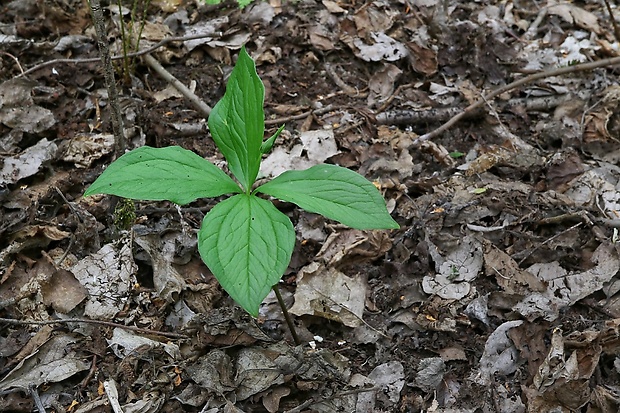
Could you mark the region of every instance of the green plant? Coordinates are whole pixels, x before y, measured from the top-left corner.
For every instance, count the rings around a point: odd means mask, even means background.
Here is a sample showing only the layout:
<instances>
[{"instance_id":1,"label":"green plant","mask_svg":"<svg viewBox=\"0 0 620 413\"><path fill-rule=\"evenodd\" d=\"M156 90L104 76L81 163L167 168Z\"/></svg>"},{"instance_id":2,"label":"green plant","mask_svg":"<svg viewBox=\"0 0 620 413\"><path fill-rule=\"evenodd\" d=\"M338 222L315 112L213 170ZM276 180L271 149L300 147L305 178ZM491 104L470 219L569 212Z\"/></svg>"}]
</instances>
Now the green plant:
<instances>
[{"instance_id":1,"label":"green plant","mask_svg":"<svg viewBox=\"0 0 620 413\"><path fill-rule=\"evenodd\" d=\"M234 194L213 207L206 215L198 233L198 247L201 257L230 296L250 314L257 317L260 303L277 283L289 264L295 242L295 232L291 221L269 201L256 196L260 193L294 203L310 212L318 213L351 227L361 229L395 229L400 226L390 217L381 195L374 185L359 174L340 166L321 164L302 171L287 171L267 183L253 188L259 169L262 155L270 150L283 127L264 142L264 87L256 72L255 64L243 47L224 94L211 113L208 122L213 139L223 154L237 182L213 164L194 153L178 147L155 148L142 147L126 153L110 165L88 189L84 195L110 194L128 198L147 200L166 200L181 204L186 204L200 198Z\"/></svg>"},{"instance_id":2,"label":"green plant","mask_svg":"<svg viewBox=\"0 0 620 413\"><path fill-rule=\"evenodd\" d=\"M123 57L121 65L118 69L125 84L131 84L131 76L135 71L135 67L136 57L129 58L129 54L138 51L142 33L146 24L146 17L148 8L151 0L142 0L142 5L139 0L132 0L129 16L131 20L126 24L124 17L122 0L117 0L120 30L121 30L122 52ZM141 6L141 12L137 9Z\"/></svg>"},{"instance_id":3,"label":"green plant","mask_svg":"<svg viewBox=\"0 0 620 413\"><path fill-rule=\"evenodd\" d=\"M253 0L237 0L238 6L241 9L250 4ZM205 3L209 5L215 5L219 4L223 2L223 0L205 0Z\"/></svg>"}]
</instances>

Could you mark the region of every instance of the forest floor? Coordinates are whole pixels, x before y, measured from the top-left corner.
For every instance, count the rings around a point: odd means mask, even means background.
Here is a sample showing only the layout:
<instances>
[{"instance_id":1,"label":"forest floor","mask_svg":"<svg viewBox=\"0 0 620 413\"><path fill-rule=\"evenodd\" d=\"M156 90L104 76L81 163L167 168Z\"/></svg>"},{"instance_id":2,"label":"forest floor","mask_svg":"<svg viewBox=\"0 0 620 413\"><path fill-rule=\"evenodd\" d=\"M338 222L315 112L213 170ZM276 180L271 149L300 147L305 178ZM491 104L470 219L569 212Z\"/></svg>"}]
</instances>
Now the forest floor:
<instances>
[{"instance_id":1,"label":"forest floor","mask_svg":"<svg viewBox=\"0 0 620 413\"><path fill-rule=\"evenodd\" d=\"M93 412L618 412L620 408L620 255L618 245L620 222L620 88L617 69L607 63L586 71L581 64L617 57L619 46L612 22L620 20L620 10L612 5L613 20L603 2L410 0L255 2L241 9L233 2L210 5L188 0L125 1L102 6L118 87L128 147L180 145L222 166L224 162L208 132L205 116L139 56L128 57L122 46L139 37L140 51L159 44L149 54L211 108L223 96L227 79L242 45L246 46L264 83L267 137L284 123L286 129L262 164L261 179L322 163L337 164L359 172L379 188L400 230L355 231L281 201L275 204L296 227L297 241L292 260L279 285L303 343L295 346L274 296L266 297L255 320L229 299L196 251L196 231L216 200L200 200L181 207L168 202L121 202L110 196L83 197L83 193L115 157L108 96L88 2L79 0L13 0L0 6L0 411ZM467 114L441 133L432 132L462 112Z\"/></svg>"}]
</instances>

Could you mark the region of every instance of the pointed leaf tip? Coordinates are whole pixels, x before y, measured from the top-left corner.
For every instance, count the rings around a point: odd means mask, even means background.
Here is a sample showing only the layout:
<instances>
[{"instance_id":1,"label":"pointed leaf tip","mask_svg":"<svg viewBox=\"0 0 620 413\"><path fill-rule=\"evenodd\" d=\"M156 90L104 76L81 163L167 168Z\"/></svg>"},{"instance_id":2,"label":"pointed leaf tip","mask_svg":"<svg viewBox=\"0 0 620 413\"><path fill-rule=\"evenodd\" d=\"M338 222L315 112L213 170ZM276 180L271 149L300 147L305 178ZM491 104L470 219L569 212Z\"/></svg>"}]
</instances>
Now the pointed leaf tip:
<instances>
[{"instance_id":1,"label":"pointed leaf tip","mask_svg":"<svg viewBox=\"0 0 620 413\"><path fill-rule=\"evenodd\" d=\"M201 256L222 286L235 301L249 313L257 317L259 306L270 290L279 280L288 266L295 243L295 231L288 217L276 209L272 203L252 195L239 194L217 204L206 216L198 234L198 247Z\"/></svg>"},{"instance_id":2,"label":"pointed leaf tip","mask_svg":"<svg viewBox=\"0 0 620 413\"><path fill-rule=\"evenodd\" d=\"M209 161L190 151L177 146L161 148L155 148L144 146L129 152L123 155L111 164L107 168L86 191L84 195L107 194L128 198L144 200L166 200L180 204L186 204L199 198L214 197L230 193L236 193L240 191L239 186L231 178Z\"/></svg>"},{"instance_id":3,"label":"pointed leaf tip","mask_svg":"<svg viewBox=\"0 0 620 413\"><path fill-rule=\"evenodd\" d=\"M307 211L317 213L353 228L360 229L398 229L399 225L392 218L388 212L383 198L375 186L359 174L346 168L327 164L321 164L302 171L287 171L255 190L282 200L294 203Z\"/></svg>"},{"instance_id":4,"label":"pointed leaf tip","mask_svg":"<svg viewBox=\"0 0 620 413\"><path fill-rule=\"evenodd\" d=\"M212 110L208 120L208 124L214 141L227 160L230 169L248 193L255 180L259 170L264 131L264 86L256 71L254 62L243 47L240 52L235 66L228 81L225 94Z\"/></svg>"}]
</instances>

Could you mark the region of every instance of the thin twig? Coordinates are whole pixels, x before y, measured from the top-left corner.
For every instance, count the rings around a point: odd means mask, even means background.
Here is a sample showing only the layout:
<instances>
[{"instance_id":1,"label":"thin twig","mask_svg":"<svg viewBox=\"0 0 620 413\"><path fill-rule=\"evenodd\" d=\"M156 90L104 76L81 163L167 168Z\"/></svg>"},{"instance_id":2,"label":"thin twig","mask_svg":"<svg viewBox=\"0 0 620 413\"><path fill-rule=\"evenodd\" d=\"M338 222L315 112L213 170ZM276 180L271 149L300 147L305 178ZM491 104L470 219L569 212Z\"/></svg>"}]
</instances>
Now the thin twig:
<instances>
[{"instance_id":1,"label":"thin twig","mask_svg":"<svg viewBox=\"0 0 620 413\"><path fill-rule=\"evenodd\" d=\"M30 394L33 398L36 407L39 413L46 413L46 411L44 407L41 399L39 395L36 386L33 384L29 384L28 389Z\"/></svg>"},{"instance_id":2,"label":"thin twig","mask_svg":"<svg viewBox=\"0 0 620 413\"><path fill-rule=\"evenodd\" d=\"M310 399L306 401L300 405L290 410L288 410L284 413L299 413L311 405L325 402L339 398L344 396L362 393L367 392L380 390L380 386L374 386L367 388L362 388L349 390L337 393L329 397L319 400Z\"/></svg>"},{"instance_id":3,"label":"thin twig","mask_svg":"<svg viewBox=\"0 0 620 413\"><path fill-rule=\"evenodd\" d=\"M564 75L565 74L591 70L598 68L620 64L620 57L616 57L593 62L585 63L571 66L548 70L530 75L494 90L469 106L438 128L428 133L419 136L412 144L413 147L419 146L421 142L431 139L438 136L449 129L472 112L486 104L486 102L506 92L537 80L543 79L548 77Z\"/></svg>"},{"instance_id":4,"label":"thin twig","mask_svg":"<svg viewBox=\"0 0 620 413\"><path fill-rule=\"evenodd\" d=\"M614 30L614 34L617 42L620 41L620 28L619 28L614 15L611 7L608 1L609 0L604 0L607 9L611 19Z\"/></svg>"},{"instance_id":5,"label":"thin twig","mask_svg":"<svg viewBox=\"0 0 620 413\"><path fill-rule=\"evenodd\" d=\"M80 383L80 388L86 388L86 387L90 381L94 376L97 369L97 354L93 354L93 358L91 364L91 369L90 367L89 372L87 375Z\"/></svg>"},{"instance_id":6,"label":"thin twig","mask_svg":"<svg viewBox=\"0 0 620 413\"><path fill-rule=\"evenodd\" d=\"M335 70L332 65L326 62L324 66L327 73L337 86L341 88L346 94L352 97L362 97L358 89L348 85L347 83L342 80Z\"/></svg>"},{"instance_id":7,"label":"thin twig","mask_svg":"<svg viewBox=\"0 0 620 413\"><path fill-rule=\"evenodd\" d=\"M164 332L119 324L117 323L99 320L94 320L78 318L39 321L31 320L20 320L5 318L0 318L0 323L4 323L14 325L48 325L53 324L76 323L84 323L100 325L111 327L119 328L144 334L155 335L174 338L189 338L185 334L169 332Z\"/></svg>"},{"instance_id":8,"label":"thin twig","mask_svg":"<svg viewBox=\"0 0 620 413\"><path fill-rule=\"evenodd\" d=\"M208 118L212 108L203 101L181 82L169 72L153 57L147 54L143 58L146 63L150 67L161 77L168 82L181 93L184 97L188 99L192 105L204 118Z\"/></svg>"},{"instance_id":9,"label":"thin twig","mask_svg":"<svg viewBox=\"0 0 620 413\"><path fill-rule=\"evenodd\" d=\"M24 74L24 70L19 61L18 58L13 55L9 53L4 51L0 51L0 55L1 54L5 55L13 59L17 65L22 75Z\"/></svg>"},{"instance_id":10,"label":"thin twig","mask_svg":"<svg viewBox=\"0 0 620 413\"><path fill-rule=\"evenodd\" d=\"M305 118L311 115L320 115L330 111L334 109L334 105L331 104L324 107L300 113L300 114L283 117L272 119L265 120L265 126L279 125L293 120L297 120Z\"/></svg>"},{"instance_id":11,"label":"thin twig","mask_svg":"<svg viewBox=\"0 0 620 413\"><path fill-rule=\"evenodd\" d=\"M583 222L580 222L560 232L549 238L543 242L537 245L524 256L518 263L519 266L536 251L538 250L545 245L563 235L574 229L575 229L583 224Z\"/></svg>"},{"instance_id":12,"label":"thin twig","mask_svg":"<svg viewBox=\"0 0 620 413\"><path fill-rule=\"evenodd\" d=\"M408 84L403 84L398 86L396 89L375 112L377 114L385 111L390 105L395 98L397 96L405 89L407 89L413 86L415 84L411 83L406 83Z\"/></svg>"},{"instance_id":13,"label":"thin twig","mask_svg":"<svg viewBox=\"0 0 620 413\"><path fill-rule=\"evenodd\" d=\"M163 46L169 43L176 42L180 42L210 37L219 37L220 33L212 33L208 34L204 34L181 37L171 37L165 38L152 46L142 50L124 55L118 55L110 56L111 61L121 60L127 58L140 56L151 53ZM26 70L16 77L21 77L51 65L64 63L71 64L81 64L98 62L102 59L98 57L96 58L81 58L71 59L65 58L59 59L55 59L38 64Z\"/></svg>"}]
</instances>

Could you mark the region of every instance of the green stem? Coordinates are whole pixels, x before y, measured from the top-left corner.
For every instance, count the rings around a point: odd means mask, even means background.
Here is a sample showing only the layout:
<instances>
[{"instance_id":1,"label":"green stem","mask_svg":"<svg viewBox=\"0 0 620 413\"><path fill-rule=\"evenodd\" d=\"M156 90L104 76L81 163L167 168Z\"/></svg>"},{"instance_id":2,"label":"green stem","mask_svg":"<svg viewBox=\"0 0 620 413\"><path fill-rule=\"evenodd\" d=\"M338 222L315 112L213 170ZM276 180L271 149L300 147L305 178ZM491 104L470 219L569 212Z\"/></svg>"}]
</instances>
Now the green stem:
<instances>
[{"instance_id":1,"label":"green stem","mask_svg":"<svg viewBox=\"0 0 620 413\"><path fill-rule=\"evenodd\" d=\"M272 288L273 289L286 321L288 327L290 331L294 341L296 345L300 345L301 342L298 336L292 319L287 309L281 294L276 283Z\"/></svg>"}]
</instances>

